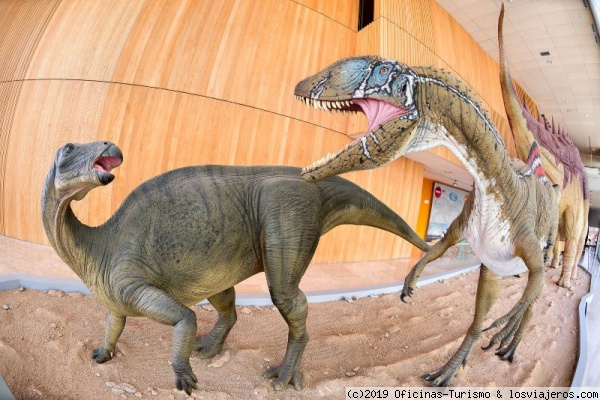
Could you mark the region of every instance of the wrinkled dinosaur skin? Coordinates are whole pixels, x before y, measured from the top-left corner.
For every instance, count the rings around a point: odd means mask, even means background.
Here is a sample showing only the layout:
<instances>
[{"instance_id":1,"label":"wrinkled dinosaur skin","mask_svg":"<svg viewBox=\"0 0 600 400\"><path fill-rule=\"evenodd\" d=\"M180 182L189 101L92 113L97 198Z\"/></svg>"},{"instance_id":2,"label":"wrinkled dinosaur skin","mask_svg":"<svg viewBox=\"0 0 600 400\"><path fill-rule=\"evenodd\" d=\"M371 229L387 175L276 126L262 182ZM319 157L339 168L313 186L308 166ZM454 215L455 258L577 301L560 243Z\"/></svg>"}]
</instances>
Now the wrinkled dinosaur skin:
<instances>
[{"instance_id":1,"label":"wrinkled dinosaur skin","mask_svg":"<svg viewBox=\"0 0 600 400\"><path fill-rule=\"evenodd\" d=\"M426 252L430 248L399 216L369 193L349 181L336 177L314 184L302 181L299 167L277 167L200 166L177 169L148 180L133 191L109 220L99 227L87 227L77 219L70 206L71 200L80 200L93 188L109 184L114 178L110 171L122 163L122 152L113 143L100 141L84 144L68 144L57 151L54 162L47 175L42 196L42 211L44 228L54 249L82 280L100 303L109 309L103 345L92 352L95 362L102 363L111 359L128 316L143 316L174 327L172 365L176 379L176 387L190 394L198 381L188 361L192 351L197 350L202 358L211 357L219 352L226 337L236 320L234 285L259 272L265 272L271 299L289 326L287 350L281 365L266 372L267 377L275 378L274 387L282 391L290 382L298 390L302 388L301 358L308 339L306 327L307 301L298 285L315 251L321 235L341 224L367 225L393 232ZM219 313L218 321L206 337L196 337L196 316L189 306L207 298Z\"/></svg>"},{"instance_id":2,"label":"wrinkled dinosaur skin","mask_svg":"<svg viewBox=\"0 0 600 400\"><path fill-rule=\"evenodd\" d=\"M498 32L500 55L500 78L502 93L507 115L515 140L518 156L524 161L527 157L531 142L535 140L540 144L541 156L545 171L551 183L560 185L561 191L558 207L559 217L559 238L565 241L562 270L558 285L567 288L571 288L571 279L577 277L577 264L582 253L588 228L589 192L586 173L580 155L579 151L566 133L556 131L553 123L550 130L546 121L536 120L526 107L519 100L511 78L503 42L502 27L504 15L504 8L502 4L498 26ZM554 269L559 267L560 250L559 246L555 246L552 262Z\"/></svg>"},{"instance_id":3,"label":"wrinkled dinosaur skin","mask_svg":"<svg viewBox=\"0 0 600 400\"><path fill-rule=\"evenodd\" d=\"M461 364L465 364L471 348L482 332L484 318L498 294L498 277L529 271L528 281L521 298L513 308L487 329L503 326L493 337L488 348L499 343L497 354L501 359L512 361L517 347L533 314L533 305L545 282L544 258L550 256L557 232L557 192L545 180L543 172L538 178L531 167L539 162L539 157L533 157L530 165L510 159L496 127L465 84L450 74L431 67L412 67L376 56L364 56L341 60L297 84L294 94L302 101L323 110L331 108L364 112L369 121L368 131L336 154L330 154L303 170L303 178L312 182L345 172L379 167L411 152L444 146L451 150L474 177L474 189L467 199L461 213L452 223L443 239L437 242L413 268L407 277L401 298L411 295L417 279L426 264L440 256L464 236L482 263L477 293L475 317L459 349L442 368L423 377L433 385L447 386Z\"/></svg>"}]
</instances>

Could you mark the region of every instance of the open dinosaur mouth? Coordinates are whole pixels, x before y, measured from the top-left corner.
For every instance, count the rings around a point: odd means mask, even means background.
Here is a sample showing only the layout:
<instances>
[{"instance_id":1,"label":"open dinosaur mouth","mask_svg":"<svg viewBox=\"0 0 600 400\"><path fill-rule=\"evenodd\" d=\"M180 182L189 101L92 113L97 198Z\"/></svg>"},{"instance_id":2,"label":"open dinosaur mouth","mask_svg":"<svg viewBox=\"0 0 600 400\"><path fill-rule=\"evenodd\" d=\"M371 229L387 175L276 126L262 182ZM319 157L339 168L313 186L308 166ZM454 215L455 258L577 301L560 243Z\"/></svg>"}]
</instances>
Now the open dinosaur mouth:
<instances>
[{"instance_id":1,"label":"open dinosaur mouth","mask_svg":"<svg viewBox=\"0 0 600 400\"><path fill-rule=\"evenodd\" d=\"M361 112L367 117L368 123L367 131L356 135L350 136L356 140L347 144L346 147L336 154L330 153L318 160L308 167L303 168L303 173L307 173L315 171L324 166L332 160L339 154L342 153L359 141L364 140L364 137L378 128L390 120L401 117L407 119L415 118L415 108L406 109L383 101L367 98L332 101L313 99L300 96L295 96L298 100L314 108L328 111L332 110L337 111L354 113Z\"/></svg>"},{"instance_id":2,"label":"open dinosaur mouth","mask_svg":"<svg viewBox=\"0 0 600 400\"><path fill-rule=\"evenodd\" d=\"M110 172L115 168L121 165L123 161L123 157L121 151L114 145L110 145L100 156L96 158L93 164L93 169L97 171L98 178L101 184L106 185L110 183L116 177Z\"/></svg>"},{"instance_id":3,"label":"open dinosaur mouth","mask_svg":"<svg viewBox=\"0 0 600 400\"><path fill-rule=\"evenodd\" d=\"M367 117L368 123L368 127L366 132L360 136L371 132L380 126L392 119L411 113L414 110L404 108L382 101L369 98L352 99L348 100L331 101L308 98L300 96L295 96L298 100L314 108L329 111L352 112L350 113L361 112Z\"/></svg>"},{"instance_id":4,"label":"open dinosaur mouth","mask_svg":"<svg viewBox=\"0 0 600 400\"><path fill-rule=\"evenodd\" d=\"M122 164L122 159L118 157L112 156L102 156L95 160L93 167L96 170L103 173L109 173L115 168Z\"/></svg>"}]
</instances>

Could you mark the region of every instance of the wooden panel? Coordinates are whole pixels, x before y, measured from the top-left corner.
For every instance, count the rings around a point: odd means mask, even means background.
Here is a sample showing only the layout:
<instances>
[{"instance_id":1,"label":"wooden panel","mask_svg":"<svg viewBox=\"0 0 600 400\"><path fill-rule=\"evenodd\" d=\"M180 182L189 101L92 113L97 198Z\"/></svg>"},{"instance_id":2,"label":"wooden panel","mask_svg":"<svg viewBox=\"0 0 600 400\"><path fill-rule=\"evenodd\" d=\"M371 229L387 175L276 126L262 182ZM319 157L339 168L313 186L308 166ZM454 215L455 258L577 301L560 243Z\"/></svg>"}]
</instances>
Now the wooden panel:
<instances>
[{"instance_id":1,"label":"wooden panel","mask_svg":"<svg viewBox=\"0 0 600 400\"><path fill-rule=\"evenodd\" d=\"M5 218L5 199L10 186L4 184L8 178L6 171L6 163L8 152L8 146L10 137L10 133L15 109L22 84L21 80L14 82L0 83L0 234L6 235L4 222Z\"/></svg>"},{"instance_id":2,"label":"wooden panel","mask_svg":"<svg viewBox=\"0 0 600 400\"><path fill-rule=\"evenodd\" d=\"M5 180L5 187L10 188L4 195L5 200L2 211L5 217L5 235L38 243L48 243L41 223L40 198L44 179L54 158L56 150L67 142L82 142L95 140L101 115L101 107L106 96L107 84L90 82L46 81L23 82L21 93L13 121L7 156Z\"/></svg>"},{"instance_id":3,"label":"wooden panel","mask_svg":"<svg viewBox=\"0 0 600 400\"><path fill-rule=\"evenodd\" d=\"M0 82L23 79L40 38L60 1L30 1L9 0L0 2L0 50Z\"/></svg>"},{"instance_id":4,"label":"wooden panel","mask_svg":"<svg viewBox=\"0 0 600 400\"><path fill-rule=\"evenodd\" d=\"M40 38L55 10L60 1L39 1L35 2L9 1L1 1L0 6L0 65L0 217L0 234L6 234L4 223L5 218L4 207L6 192L10 186L5 183L8 178L6 171L7 154L14 114L22 84L23 79Z\"/></svg>"},{"instance_id":5,"label":"wooden panel","mask_svg":"<svg viewBox=\"0 0 600 400\"><path fill-rule=\"evenodd\" d=\"M499 69L497 64L453 18L438 3L432 2L432 16L434 31L434 45L436 55L444 62L451 66L452 70L473 88L490 108L496 110L503 109L499 80Z\"/></svg>"},{"instance_id":6,"label":"wooden panel","mask_svg":"<svg viewBox=\"0 0 600 400\"><path fill-rule=\"evenodd\" d=\"M432 50L434 45L433 36L433 32L430 1L420 0L379 0L378 16L387 20L413 38L412 40L417 42Z\"/></svg>"},{"instance_id":7,"label":"wooden panel","mask_svg":"<svg viewBox=\"0 0 600 400\"><path fill-rule=\"evenodd\" d=\"M135 20L144 1L140 0L127 1L116 0L81 1L75 0L64 0L57 9L40 42L27 76L30 79L43 78L82 79L104 81L110 80L124 44Z\"/></svg>"},{"instance_id":8,"label":"wooden panel","mask_svg":"<svg viewBox=\"0 0 600 400\"><path fill-rule=\"evenodd\" d=\"M325 1L319 0L296 0L297 2L334 20L354 31L356 31L358 26L359 4L361 0L329 0Z\"/></svg>"},{"instance_id":9,"label":"wooden panel","mask_svg":"<svg viewBox=\"0 0 600 400\"><path fill-rule=\"evenodd\" d=\"M231 0L214 2L183 1L177 2L147 2L133 27L114 75L113 81L165 88L222 99L297 118L341 132L346 132L346 118L332 118L298 103L293 96L294 87L300 80L337 60L355 54L355 33L329 18L293 1L263 0L258 8L254 0Z\"/></svg>"},{"instance_id":10,"label":"wooden panel","mask_svg":"<svg viewBox=\"0 0 600 400\"><path fill-rule=\"evenodd\" d=\"M249 165L268 164L305 166L326 153L339 150L351 140L349 136L366 129L366 117L333 115L311 109L293 98L294 84L338 59L357 54L375 53L413 65L441 65L459 75L477 91L510 149L514 148L503 109L498 79L498 67L434 0L376 1L376 21L356 34L353 29L358 13L358 1L262 0L259 8L254 0L199 1L195 0L153 1L98 0L93 2L59 1L36 2L0 1L0 54L3 60L0 70L0 136L0 170L4 192L0 192L0 233L29 241L47 243L41 225L39 203L42 182L57 148L69 141L112 140L124 150L125 162L116 172L117 178L110 186L96 190L75 206L77 215L91 226L104 222L134 187L156 174L179 166L211 163ZM346 175L393 208L414 228L418 218L424 166L403 158L383 168ZM341 227L325 236L313 261L324 262L410 257L412 246L390 234L367 227ZM459 164L455 157L445 149L432 149L433 153Z\"/></svg>"},{"instance_id":11,"label":"wooden panel","mask_svg":"<svg viewBox=\"0 0 600 400\"><path fill-rule=\"evenodd\" d=\"M328 152L340 149L350 140L344 135L283 116L266 113L253 108L198 96L124 85L113 85L108 96L100 130L100 138L110 140L127 150L124 165L117 170L109 205L105 197L94 197L95 193L90 194L91 210L104 210L104 214L88 215L89 223L94 225L100 223L110 215L133 188L143 181L163 171L183 166L204 164L267 165L287 165L304 166ZM366 227L340 227L324 238L314 262L349 261L406 257L410 254L411 246L390 234ZM420 184L419 177L423 172L420 164L405 160L390 167L348 175L350 177L414 223L416 218L409 209L414 187ZM392 176L404 175L407 171L409 178L397 180L390 189L387 183ZM198 113L199 109L210 109L211 113Z\"/></svg>"},{"instance_id":12,"label":"wooden panel","mask_svg":"<svg viewBox=\"0 0 600 400\"><path fill-rule=\"evenodd\" d=\"M116 179L110 186L93 190L85 200L74 203L75 212L84 223L97 225L105 221L116 209L131 190L143 181L163 171L183 166L200 164L279 165L305 165L324 154L343 147L349 140L346 136L287 117L266 113L256 109L194 95L128 85L85 82L44 81L24 83L22 97L15 115L14 134L9 145L8 179L6 184L11 187L4 210L7 216L6 227L8 236L35 242L47 243L41 224L39 201L43 180L57 149L68 141L79 142L103 139L115 141L124 151L124 165L116 170ZM315 261L325 262L407 257L412 247L393 235L367 227L339 227L325 238ZM417 218L410 209L414 191L419 194L422 166L406 159L387 168L350 175L354 179L414 223ZM39 115L37 119L25 118L24 112ZM198 113L198 109L209 109L212 113ZM391 187L386 183L394 176L394 183ZM25 154L17 149L30 148Z\"/></svg>"}]
</instances>

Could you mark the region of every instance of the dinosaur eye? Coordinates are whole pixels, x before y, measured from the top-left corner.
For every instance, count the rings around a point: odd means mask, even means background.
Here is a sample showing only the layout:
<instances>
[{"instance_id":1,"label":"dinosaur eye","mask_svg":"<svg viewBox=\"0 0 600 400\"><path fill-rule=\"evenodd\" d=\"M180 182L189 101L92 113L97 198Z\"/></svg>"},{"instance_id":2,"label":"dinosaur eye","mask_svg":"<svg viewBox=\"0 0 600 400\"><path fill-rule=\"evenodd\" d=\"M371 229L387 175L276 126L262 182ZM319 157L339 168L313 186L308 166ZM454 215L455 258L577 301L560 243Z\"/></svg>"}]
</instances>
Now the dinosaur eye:
<instances>
[{"instance_id":1,"label":"dinosaur eye","mask_svg":"<svg viewBox=\"0 0 600 400\"><path fill-rule=\"evenodd\" d=\"M380 70L380 73L384 74L388 72L389 68L384 66L384 68L383 66Z\"/></svg>"},{"instance_id":2,"label":"dinosaur eye","mask_svg":"<svg viewBox=\"0 0 600 400\"><path fill-rule=\"evenodd\" d=\"M65 154L67 154L71 153L74 149L74 145L72 144L67 144L66 146L65 144L64 150Z\"/></svg>"}]
</instances>

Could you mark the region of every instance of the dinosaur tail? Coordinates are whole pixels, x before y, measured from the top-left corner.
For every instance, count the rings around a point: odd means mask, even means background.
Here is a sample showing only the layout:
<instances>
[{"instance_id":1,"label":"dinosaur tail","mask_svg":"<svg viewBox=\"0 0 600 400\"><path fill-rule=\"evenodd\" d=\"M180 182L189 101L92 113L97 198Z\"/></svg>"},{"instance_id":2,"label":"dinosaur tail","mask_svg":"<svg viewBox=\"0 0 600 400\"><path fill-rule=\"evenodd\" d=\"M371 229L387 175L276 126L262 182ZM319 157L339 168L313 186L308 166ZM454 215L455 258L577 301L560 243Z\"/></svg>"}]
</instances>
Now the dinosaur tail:
<instances>
[{"instance_id":1,"label":"dinosaur tail","mask_svg":"<svg viewBox=\"0 0 600 400\"><path fill-rule=\"evenodd\" d=\"M357 185L344 179L335 177L321 182L328 187L325 191L328 198L327 215L324 219L325 223L323 234L337 226L345 224L370 226L387 231L401 237L423 251L428 251L430 246L419 236L414 231L401 217L386 205L368 192Z\"/></svg>"},{"instance_id":2,"label":"dinosaur tail","mask_svg":"<svg viewBox=\"0 0 600 400\"><path fill-rule=\"evenodd\" d=\"M535 141L533 134L529 131L525 118L523 117L521 105L515 88L513 85L509 70L508 61L505 54L504 43L502 31L504 15L504 5L502 3L498 23L499 65L500 63L500 81L503 100L510 126L514 136L518 154L520 159L525 161L529 151L531 143Z\"/></svg>"}]
</instances>

